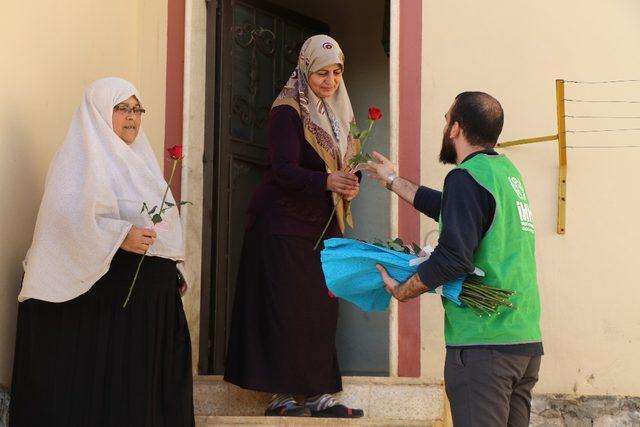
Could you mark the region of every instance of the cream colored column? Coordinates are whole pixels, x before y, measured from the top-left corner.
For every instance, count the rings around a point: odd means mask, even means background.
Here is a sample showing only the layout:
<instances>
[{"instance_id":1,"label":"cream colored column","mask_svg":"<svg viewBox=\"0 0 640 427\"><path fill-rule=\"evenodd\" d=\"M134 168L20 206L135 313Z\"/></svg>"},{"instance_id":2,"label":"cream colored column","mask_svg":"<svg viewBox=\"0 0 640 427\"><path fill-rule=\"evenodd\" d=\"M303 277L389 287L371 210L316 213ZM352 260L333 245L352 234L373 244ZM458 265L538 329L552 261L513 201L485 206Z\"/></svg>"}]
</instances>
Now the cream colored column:
<instances>
[{"instance_id":1,"label":"cream colored column","mask_svg":"<svg viewBox=\"0 0 640 427\"><path fill-rule=\"evenodd\" d=\"M399 30L400 8L400 0L391 0L390 9L390 91L389 107L390 127L389 133L390 139L390 160L397 165L398 156L399 114ZM392 298L389 313L389 350L390 376L397 377L398 363L398 308L397 301ZM390 236L398 236L398 197L393 193L390 200Z\"/></svg>"},{"instance_id":2,"label":"cream colored column","mask_svg":"<svg viewBox=\"0 0 640 427\"><path fill-rule=\"evenodd\" d=\"M183 299L185 310L191 336L193 360L193 372L197 374L197 367L199 358L200 326L201 268L202 258L203 178L203 163L205 108L206 52L206 3L201 0L186 0L185 9L185 59L184 84L183 142L186 152L182 170L182 199L191 201L193 205L183 207L183 228L185 237L186 253L185 265L190 286L189 290Z\"/></svg>"}]
</instances>

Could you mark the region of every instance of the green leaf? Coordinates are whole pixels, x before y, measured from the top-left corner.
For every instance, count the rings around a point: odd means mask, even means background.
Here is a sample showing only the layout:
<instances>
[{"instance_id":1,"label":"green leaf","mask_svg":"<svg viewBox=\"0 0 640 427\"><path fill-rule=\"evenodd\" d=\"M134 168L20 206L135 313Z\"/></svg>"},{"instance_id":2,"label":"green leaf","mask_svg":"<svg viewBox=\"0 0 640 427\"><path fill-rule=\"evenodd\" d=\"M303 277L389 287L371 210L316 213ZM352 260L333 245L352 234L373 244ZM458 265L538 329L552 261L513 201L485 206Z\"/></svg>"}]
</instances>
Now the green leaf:
<instances>
[{"instance_id":1,"label":"green leaf","mask_svg":"<svg viewBox=\"0 0 640 427\"><path fill-rule=\"evenodd\" d=\"M141 213L143 213L146 209L148 212L148 208L145 202L143 202L142 208L140 212Z\"/></svg>"},{"instance_id":2,"label":"green leaf","mask_svg":"<svg viewBox=\"0 0 640 427\"><path fill-rule=\"evenodd\" d=\"M154 225L161 222L162 220L161 214L160 213L156 213L158 214L153 215L151 219L151 220Z\"/></svg>"},{"instance_id":3,"label":"green leaf","mask_svg":"<svg viewBox=\"0 0 640 427\"><path fill-rule=\"evenodd\" d=\"M359 153L355 155L349 160L349 164L354 166L362 163L366 163L372 159L370 155L366 153Z\"/></svg>"},{"instance_id":4,"label":"green leaf","mask_svg":"<svg viewBox=\"0 0 640 427\"><path fill-rule=\"evenodd\" d=\"M381 246L383 247L387 247L386 242L385 242L378 238L375 238L372 243L375 245Z\"/></svg>"},{"instance_id":5,"label":"green leaf","mask_svg":"<svg viewBox=\"0 0 640 427\"><path fill-rule=\"evenodd\" d=\"M175 206L173 203L165 201L165 206L166 204L169 208Z\"/></svg>"},{"instance_id":6,"label":"green leaf","mask_svg":"<svg viewBox=\"0 0 640 427\"><path fill-rule=\"evenodd\" d=\"M189 201L180 201L179 204L179 206L186 205L193 205L193 203Z\"/></svg>"},{"instance_id":7,"label":"green leaf","mask_svg":"<svg viewBox=\"0 0 640 427\"><path fill-rule=\"evenodd\" d=\"M422 248L414 242L412 243L412 247L416 255L417 255L421 252Z\"/></svg>"},{"instance_id":8,"label":"green leaf","mask_svg":"<svg viewBox=\"0 0 640 427\"><path fill-rule=\"evenodd\" d=\"M148 211L149 215L153 215L154 211L155 212L157 208L157 206L155 206L150 210L152 211Z\"/></svg>"},{"instance_id":9,"label":"green leaf","mask_svg":"<svg viewBox=\"0 0 640 427\"><path fill-rule=\"evenodd\" d=\"M392 241L392 242L397 244L401 246L405 244L404 243L402 239L401 238L397 238Z\"/></svg>"},{"instance_id":10,"label":"green leaf","mask_svg":"<svg viewBox=\"0 0 640 427\"><path fill-rule=\"evenodd\" d=\"M395 250L395 251L404 252L404 248L403 246L398 244L394 242L390 242L389 244L389 248Z\"/></svg>"}]
</instances>

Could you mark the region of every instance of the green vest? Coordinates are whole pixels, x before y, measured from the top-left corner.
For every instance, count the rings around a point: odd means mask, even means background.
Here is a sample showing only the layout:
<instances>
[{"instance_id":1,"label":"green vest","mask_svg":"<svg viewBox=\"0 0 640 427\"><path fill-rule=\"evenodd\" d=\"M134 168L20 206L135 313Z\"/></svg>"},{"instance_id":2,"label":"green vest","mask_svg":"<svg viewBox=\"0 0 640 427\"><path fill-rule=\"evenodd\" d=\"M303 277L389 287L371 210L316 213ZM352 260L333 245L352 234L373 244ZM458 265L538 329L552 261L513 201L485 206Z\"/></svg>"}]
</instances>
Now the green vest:
<instances>
[{"instance_id":1,"label":"green vest","mask_svg":"<svg viewBox=\"0 0 640 427\"><path fill-rule=\"evenodd\" d=\"M477 182L491 193L496 203L495 215L490 228L480 242L473 256L474 265L484 271L486 275L482 280L486 284L515 291L511 298L514 308L503 307L498 315L480 317L467 307L461 307L443 298L443 303L445 310L445 338L447 345L515 344L537 342L541 341L541 334L539 325L540 311L535 255L535 235L532 216L521 175L511 161L503 155L494 155L478 154L459 165L459 169L466 169Z\"/></svg>"}]
</instances>

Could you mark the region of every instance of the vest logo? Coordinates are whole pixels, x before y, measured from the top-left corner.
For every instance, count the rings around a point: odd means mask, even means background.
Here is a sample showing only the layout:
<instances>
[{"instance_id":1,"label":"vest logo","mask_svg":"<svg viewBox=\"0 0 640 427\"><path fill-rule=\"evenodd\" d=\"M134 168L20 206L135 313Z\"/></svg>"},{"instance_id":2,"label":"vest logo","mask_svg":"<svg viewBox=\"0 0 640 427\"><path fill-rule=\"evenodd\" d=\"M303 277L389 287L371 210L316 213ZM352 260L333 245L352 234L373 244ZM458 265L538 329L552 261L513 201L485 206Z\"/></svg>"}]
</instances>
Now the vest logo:
<instances>
[{"instance_id":1,"label":"vest logo","mask_svg":"<svg viewBox=\"0 0 640 427\"><path fill-rule=\"evenodd\" d=\"M533 222L533 214L529 204L518 200L516 202L516 206L518 210L522 228L522 231L533 233L535 232Z\"/></svg>"},{"instance_id":2,"label":"vest logo","mask_svg":"<svg viewBox=\"0 0 640 427\"><path fill-rule=\"evenodd\" d=\"M525 190L523 185L519 179L515 177L511 176L508 179L518 198L524 201L527 199Z\"/></svg>"},{"instance_id":3,"label":"vest logo","mask_svg":"<svg viewBox=\"0 0 640 427\"><path fill-rule=\"evenodd\" d=\"M510 176L508 179L515 193L519 200L516 200L516 205L521 223L522 231L533 233L535 232L533 222L533 213L527 201L526 193L522 182L516 177Z\"/></svg>"}]
</instances>

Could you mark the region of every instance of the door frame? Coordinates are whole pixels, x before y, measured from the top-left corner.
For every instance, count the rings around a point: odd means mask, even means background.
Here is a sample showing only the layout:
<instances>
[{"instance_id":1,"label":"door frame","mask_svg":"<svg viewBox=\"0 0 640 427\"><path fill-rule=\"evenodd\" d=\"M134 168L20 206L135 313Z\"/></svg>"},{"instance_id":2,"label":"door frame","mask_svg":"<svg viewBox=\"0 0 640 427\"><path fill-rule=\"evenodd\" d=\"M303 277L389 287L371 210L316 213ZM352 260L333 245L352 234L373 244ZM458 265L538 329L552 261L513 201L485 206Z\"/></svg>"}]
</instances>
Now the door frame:
<instances>
[{"instance_id":1,"label":"door frame","mask_svg":"<svg viewBox=\"0 0 640 427\"><path fill-rule=\"evenodd\" d=\"M218 39L217 35L219 7L219 0L206 0L206 59L205 92L205 115L203 161L203 197L202 242L200 320L198 375L209 375L209 361L212 345L210 337L211 319L211 291L213 248L208 242L212 242L214 237L216 212L214 206L214 192L217 192L216 165L217 159L215 147L217 142L217 126L219 121L215 116L219 108L218 103L217 77L219 73L217 66Z\"/></svg>"}]
</instances>

